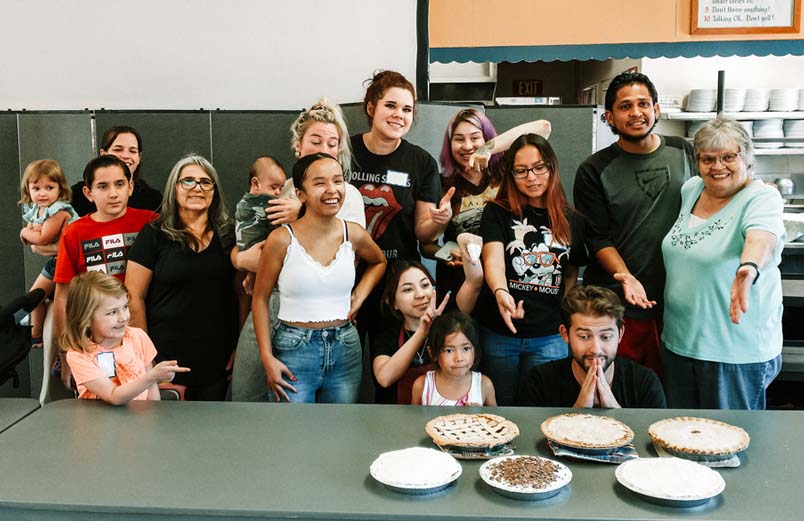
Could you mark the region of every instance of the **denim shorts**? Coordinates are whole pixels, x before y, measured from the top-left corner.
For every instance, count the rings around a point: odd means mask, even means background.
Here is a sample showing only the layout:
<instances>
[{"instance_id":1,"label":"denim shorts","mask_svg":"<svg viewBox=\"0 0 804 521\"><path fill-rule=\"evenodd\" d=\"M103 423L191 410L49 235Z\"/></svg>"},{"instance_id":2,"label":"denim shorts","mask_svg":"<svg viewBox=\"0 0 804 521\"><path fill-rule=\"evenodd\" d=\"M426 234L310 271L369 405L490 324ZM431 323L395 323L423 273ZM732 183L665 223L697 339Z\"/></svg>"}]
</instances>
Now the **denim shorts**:
<instances>
[{"instance_id":1,"label":"denim shorts","mask_svg":"<svg viewBox=\"0 0 804 521\"><path fill-rule=\"evenodd\" d=\"M51 256L46 262L43 267L40 274L49 280L52 281L54 277L56 266L56 256Z\"/></svg>"},{"instance_id":2,"label":"denim shorts","mask_svg":"<svg viewBox=\"0 0 804 521\"><path fill-rule=\"evenodd\" d=\"M497 404L501 406L514 405L517 401L517 394L519 390L519 382L523 380L532 367L554 360L566 358L568 354L568 347L559 334L540 337L522 338L499 334L487 328L480 326L482 355L481 372L490 378L494 386Z\"/></svg>"},{"instance_id":3,"label":"denim shorts","mask_svg":"<svg viewBox=\"0 0 804 521\"><path fill-rule=\"evenodd\" d=\"M296 389L295 393L288 391L290 402L301 403L357 403L362 375L362 351L357 330L351 322L335 327L317 329L297 327L280 322L274 331L272 337L273 354L286 365L296 378L296 382L290 382ZM273 398L271 390L268 399Z\"/></svg>"}]
</instances>

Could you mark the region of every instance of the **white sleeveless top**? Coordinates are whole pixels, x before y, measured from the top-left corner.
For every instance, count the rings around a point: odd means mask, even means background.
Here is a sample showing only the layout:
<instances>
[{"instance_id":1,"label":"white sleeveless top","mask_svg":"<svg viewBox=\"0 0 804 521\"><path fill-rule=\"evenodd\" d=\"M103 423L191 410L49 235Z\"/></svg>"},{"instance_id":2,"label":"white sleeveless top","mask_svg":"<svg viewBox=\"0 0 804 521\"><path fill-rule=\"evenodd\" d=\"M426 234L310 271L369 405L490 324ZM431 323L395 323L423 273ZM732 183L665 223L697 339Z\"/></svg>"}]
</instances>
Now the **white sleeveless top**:
<instances>
[{"instance_id":1,"label":"white sleeveless top","mask_svg":"<svg viewBox=\"0 0 804 521\"><path fill-rule=\"evenodd\" d=\"M445 398L439 394L436 386L435 375L435 370L427 371L422 392L422 405L449 406L458 406L483 405L482 388L481 380L482 376L480 372L473 371L471 385L467 394L463 397L457 400L452 400Z\"/></svg>"},{"instance_id":2,"label":"white sleeveless top","mask_svg":"<svg viewBox=\"0 0 804 521\"><path fill-rule=\"evenodd\" d=\"M327 266L323 266L309 255L296 238L289 223L285 225L291 237L277 283L280 301L278 319L288 322L315 322L347 319L351 304L351 293L355 280L355 253L348 239L348 231L346 222L342 221L344 228L344 238L336 253L334 260Z\"/></svg>"}]
</instances>

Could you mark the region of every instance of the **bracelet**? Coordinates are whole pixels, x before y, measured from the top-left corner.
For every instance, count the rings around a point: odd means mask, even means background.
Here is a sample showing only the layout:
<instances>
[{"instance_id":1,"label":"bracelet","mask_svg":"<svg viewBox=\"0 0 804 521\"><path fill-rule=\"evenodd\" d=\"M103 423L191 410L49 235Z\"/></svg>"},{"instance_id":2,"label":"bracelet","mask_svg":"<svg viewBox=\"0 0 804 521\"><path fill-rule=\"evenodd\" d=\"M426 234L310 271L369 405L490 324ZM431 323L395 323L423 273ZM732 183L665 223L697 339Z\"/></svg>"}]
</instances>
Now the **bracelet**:
<instances>
[{"instance_id":1,"label":"bracelet","mask_svg":"<svg viewBox=\"0 0 804 521\"><path fill-rule=\"evenodd\" d=\"M501 287L500 288L496 288L493 293L496 298L496 293L499 291L503 291L510 294L510 292L506 289L508 288Z\"/></svg>"},{"instance_id":2,"label":"bracelet","mask_svg":"<svg viewBox=\"0 0 804 521\"><path fill-rule=\"evenodd\" d=\"M755 285L760 276L760 272L759 268L757 264L753 262L743 262L738 266L738 270L744 266L748 266L753 267L756 272L756 276L751 285Z\"/></svg>"}]
</instances>

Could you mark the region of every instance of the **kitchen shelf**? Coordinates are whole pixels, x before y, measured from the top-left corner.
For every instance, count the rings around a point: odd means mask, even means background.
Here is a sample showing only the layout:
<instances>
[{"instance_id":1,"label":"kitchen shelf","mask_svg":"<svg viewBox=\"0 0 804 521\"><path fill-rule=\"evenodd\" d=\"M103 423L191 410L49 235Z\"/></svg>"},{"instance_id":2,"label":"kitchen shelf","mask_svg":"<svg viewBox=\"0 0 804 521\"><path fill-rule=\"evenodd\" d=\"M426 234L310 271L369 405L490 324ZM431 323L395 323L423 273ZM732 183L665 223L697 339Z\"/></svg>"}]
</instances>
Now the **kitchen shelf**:
<instances>
[{"instance_id":1,"label":"kitchen shelf","mask_svg":"<svg viewBox=\"0 0 804 521\"><path fill-rule=\"evenodd\" d=\"M784 112L769 112L724 112L724 115L740 120L751 120L782 119L790 120L797 119L804 119L804 111ZM675 111L671 112L662 112L659 119L682 121L705 121L716 118L717 112L694 112Z\"/></svg>"},{"instance_id":2,"label":"kitchen shelf","mask_svg":"<svg viewBox=\"0 0 804 521\"><path fill-rule=\"evenodd\" d=\"M804 155L804 148L798 147L781 147L783 148L769 149L754 148L754 156L773 156L778 155L782 156L793 155Z\"/></svg>"}]
</instances>

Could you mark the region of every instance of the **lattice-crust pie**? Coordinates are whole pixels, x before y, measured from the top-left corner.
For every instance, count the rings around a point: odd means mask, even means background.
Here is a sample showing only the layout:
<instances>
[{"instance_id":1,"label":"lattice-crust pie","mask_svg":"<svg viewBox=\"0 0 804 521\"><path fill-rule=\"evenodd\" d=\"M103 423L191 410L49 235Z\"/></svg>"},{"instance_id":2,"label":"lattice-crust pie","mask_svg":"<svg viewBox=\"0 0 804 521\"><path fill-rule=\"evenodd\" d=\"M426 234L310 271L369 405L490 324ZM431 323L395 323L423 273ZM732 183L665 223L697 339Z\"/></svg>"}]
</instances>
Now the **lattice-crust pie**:
<instances>
[{"instance_id":1,"label":"lattice-crust pie","mask_svg":"<svg viewBox=\"0 0 804 521\"><path fill-rule=\"evenodd\" d=\"M425 429L427 433L439 447L491 448L506 444L519 435L519 430L516 424L500 416L489 414L453 414L435 418L426 424Z\"/></svg>"},{"instance_id":2,"label":"lattice-crust pie","mask_svg":"<svg viewBox=\"0 0 804 521\"><path fill-rule=\"evenodd\" d=\"M703 418L689 417L677 417L659 421L651 425L648 432L653 442L673 453L677 453L695 455L724 456L737 453L747 448L750 442L750 438L746 431L741 428L722 422Z\"/></svg>"},{"instance_id":3,"label":"lattice-crust pie","mask_svg":"<svg viewBox=\"0 0 804 521\"><path fill-rule=\"evenodd\" d=\"M542 423L541 430L547 439L565 446L581 449L612 449L624 446L631 442L634 437L633 431L624 423L609 417L575 413L570 413L549 418Z\"/></svg>"}]
</instances>

